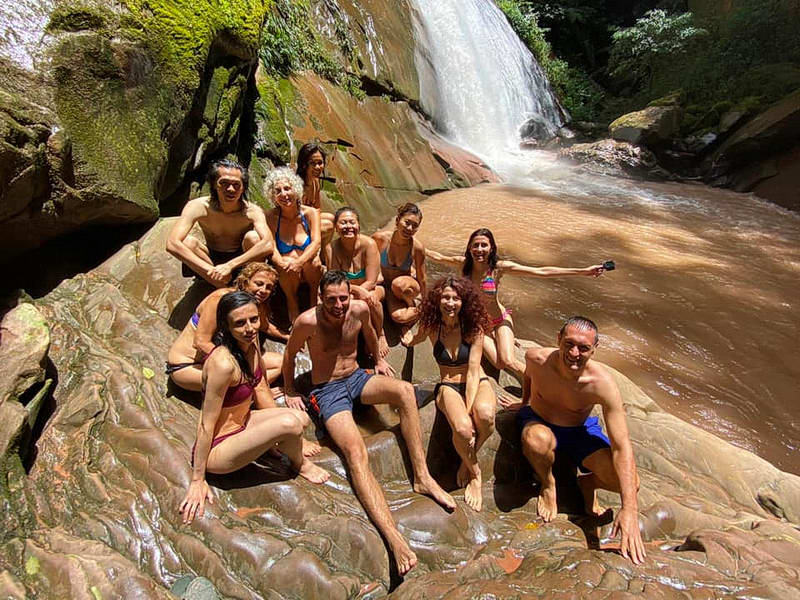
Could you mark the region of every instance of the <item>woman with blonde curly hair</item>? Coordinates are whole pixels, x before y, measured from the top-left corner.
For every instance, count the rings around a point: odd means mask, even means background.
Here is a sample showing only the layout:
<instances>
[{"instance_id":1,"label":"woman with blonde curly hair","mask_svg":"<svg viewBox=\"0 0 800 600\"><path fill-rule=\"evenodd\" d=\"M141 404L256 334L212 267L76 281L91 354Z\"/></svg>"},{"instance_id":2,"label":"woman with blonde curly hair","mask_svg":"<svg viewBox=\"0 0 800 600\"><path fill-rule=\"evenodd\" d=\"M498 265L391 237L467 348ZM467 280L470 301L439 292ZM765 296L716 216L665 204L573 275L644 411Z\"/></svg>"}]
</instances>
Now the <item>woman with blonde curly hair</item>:
<instances>
[{"instance_id":1,"label":"woman with blonde curly hair","mask_svg":"<svg viewBox=\"0 0 800 600\"><path fill-rule=\"evenodd\" d=\"M250 262L242 268L233 283L233 287L217 289L205 298L197 307L191 318L169 350L166 367L166 371L172 381L178 386L191 391L200 391L202 387L202 370L205 357L214 349L213 336L217 330L216 311L221 297L230 292L238 290L248 292L257 299L262 333L285 342L289 337L280 331L270 320L269 299L274 289L278 276L272 267L262 262ZM268 367L266 379L269 384L279 375L282 355L268 351L263 358Z\"/></svg>"},{"instance_id":2,"label":"woman with blonde curly hair","mask_svg":"<svg viewBox=\"0 0 800 600\"><path fill-rule=\"evenodd\" d=\"M269 173L264 184L265 195L271 199L275 206L266 216L268 225L275 239L274 248L271 261L277 270L280 285L286 295L289 318L293 322L300 313L298 290L301 282L306 282L309 287L309 301L311 306L317 305L317 288L323 273L323 267L318 256L321 245L320 210L300 204L303 194L303 180L287 167L279 167Z\"/></svg>"},{"instance_id":3,"label":"woman with blonde curly hair","mask_svg":"<svg viewBox=\"0 0 800 600\"><path fill-rule=\"evenodd\" d=\"M496 406L496 397L488 379L481 367L484 333L489 326L489 318L479 291L469 279L449 277L440 281L428 292L421 306L419 325L415 335L410 331L405 334L402 341L406 346L413 346L428 338L433 345L433 356L440 368L441 381L434 390L436 406L446 417L451 427L453 444L462 460L457 477L458 486L465 486L464 499L473 510L480 511L482 506L482 477L476 454L493 431Z\"/></svg>"}]
</instances>

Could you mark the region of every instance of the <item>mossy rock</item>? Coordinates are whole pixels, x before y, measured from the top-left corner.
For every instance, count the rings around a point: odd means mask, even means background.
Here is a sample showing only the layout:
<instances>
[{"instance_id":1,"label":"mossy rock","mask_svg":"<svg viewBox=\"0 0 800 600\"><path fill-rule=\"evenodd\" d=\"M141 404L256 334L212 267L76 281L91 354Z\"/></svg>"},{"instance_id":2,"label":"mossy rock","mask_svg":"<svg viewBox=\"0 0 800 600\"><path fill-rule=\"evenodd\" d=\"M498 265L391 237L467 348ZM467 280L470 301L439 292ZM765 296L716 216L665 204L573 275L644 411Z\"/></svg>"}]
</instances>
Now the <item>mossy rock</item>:
<instances>
[{"instance_id":1,"label":"mossy rock","mask_svg":"<svg viewBox=\"0 0 800 600\"><path fill-rule=\"evenodd\" d=\"M682 89L675 90L664 96L656 99L648 103L648 107L663 106L682 106L686 100L686 92Z\"/></svg>"}]
</instances>

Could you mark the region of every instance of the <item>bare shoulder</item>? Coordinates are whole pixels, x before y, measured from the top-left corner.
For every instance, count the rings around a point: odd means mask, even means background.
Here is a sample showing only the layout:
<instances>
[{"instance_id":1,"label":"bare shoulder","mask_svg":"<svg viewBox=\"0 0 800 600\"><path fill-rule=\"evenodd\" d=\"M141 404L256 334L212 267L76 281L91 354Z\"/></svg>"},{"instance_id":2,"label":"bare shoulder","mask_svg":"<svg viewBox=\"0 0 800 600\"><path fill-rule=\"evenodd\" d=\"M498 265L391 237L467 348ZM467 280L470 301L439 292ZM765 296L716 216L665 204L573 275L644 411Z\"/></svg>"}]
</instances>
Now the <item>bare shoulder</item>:
<instances>
[{"instance_id":1,"label":"bare shoulder","mask_svg":"<svg viewBox=\"0 0 800 600\"><path fill-rule=\"evenodd\" d=\"M317 307L312 307L299 315L295 321L293 326L293 330L300 328L304 329L307 328L313 328L317 326Z\"/></svg>"},{"instance_id":2,"label":"bare shoulder","mask_svg":"<svg viewBox=\"0 0 800 600\"><path fill-rule=\"evenodd\" d=\"M392 232L388 231L378 231L372 234L372 238L377 244L379 248L384 246L388 242L389 236L390 238Z\"/></svg>"},{"instance_id":3,"label":"bare shoulder","mask_svg":"<svg viewBox=\"0 0 800 600\"><path fill-rule=\"evenodd\" d=\"M413 237L413 248L415 253L424 255L425 249L423 242L417 237Z\"/></svg>"},{"instance_id":4,"label":"bare shoulder","mask_svg":"<svg viewBox=\"0 0 800 600\"><path fill-rule=\"evenodd\" d=\"M254 221L258 219L263 219L265 216L265 211L258 205L252 202L247 201L246 203L245 214L249 219Z\"/></svg>"},{"instance_id":5,"label":"bare shoulder","mask_svg":"<svg viewBox=\"0 0 800 600\"><path fill-rule=\"evenodd\" d=\"M365 301L354 299L350 299L350 308L349 312L356 318L362 318L365 314L369 315L369 307Z\"/></svg>"},{"instance_id":6,"label":"bare shoulder","mask_svg":"<svg viewBox=\"0 0 800 600\"><path fill-rule=\"evenodd\" d=\"M528 348L525 354L526 364L539 366L543 365L546 361L557 349L555 348L538 347Z\"/></svg>"},{"instance_id":7,"label":"bare shoulder","mask_svg":"<svg viewBox=\"0 0 800 600\"><path fill-rule=\"evenodd\" d=\"M587 390L594 394L600 399L608 401L616 399L620 397L619 389L613 376L607 367L596 361L590 360L587 364L586 368L589 381L588 382Z\"/></svg>"},{"instance_id":8,"label":"bare shoulder","mask_svg":"<svg viewBox=\"0 0 800 600\"><path fill-rule=\"evenodd\" d=\"M201 217L207 215L209 210L209 196L203 196L188 201L184 206L182 213L183 216Z\"/></svg>"},{"instance_id":9,"label":"bare shoulder","mask_svg":"<svg viewBox=\"0 0 800 600\"><path fill-rule=\"evenodd\" d=\"M377 243L372 237L361 234L359 239L365 251L377 250Z\"/></svg>"}]
</instances>

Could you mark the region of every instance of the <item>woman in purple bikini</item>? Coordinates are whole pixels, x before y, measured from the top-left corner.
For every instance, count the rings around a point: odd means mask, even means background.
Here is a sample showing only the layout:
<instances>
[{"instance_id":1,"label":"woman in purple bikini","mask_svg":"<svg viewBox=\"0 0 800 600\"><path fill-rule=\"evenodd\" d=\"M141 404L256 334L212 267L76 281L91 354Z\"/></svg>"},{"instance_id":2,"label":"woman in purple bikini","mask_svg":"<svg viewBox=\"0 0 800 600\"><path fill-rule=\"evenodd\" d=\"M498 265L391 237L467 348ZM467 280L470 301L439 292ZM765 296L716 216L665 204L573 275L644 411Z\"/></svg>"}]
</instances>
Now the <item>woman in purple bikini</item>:
<instances>
[{"instance_id":1,"label":"woman in purple bikini","mask_svg":"<svg viewBox=\"0 0 800 600\"><path fill-rule=\"evenodd\" d=\"M484 354L495 367L506 370L522 381L525 366L515 357L514 350L515 341L513 328L512 311L501 304L498 297L498 288L501 277L504 273L532 277L598 276L604 272L603 264L580 268L567 268L547 266L539 267L524 265L508 260L499 260L497 256L497 247L492 232L484 227L474 231L470 236L463 256L446 256L426 248L426 256L433 261L460 267L464 276L469 278L482 290L486 308L491 321L489 331L485 332L483 348Z\"/></svg>"},{"instance_id":2,"label":"woman in purple bikini","mask_svg":"<svg viewBox=\"0 0 800 600\"><path fill-rule=\"evenodd\" d=\"M321 483L329 479L329 473L303 456L303 430L310 420L304 412L286 408L276 408L264 375L267 368L260 351L259 335L260 319L257 299L246 292L237 291L222 295L215 312L219 329L215 335L216 345L206 358L202 371L203 399L195 443L192 449L192 476L187 493L179 507L185 524L203 515L205 502L213 503L213 496L206 480L206 473L225 474L238 470L274 448L286 455L295 471L313 483Z\"/></svg>"}]
</instances>

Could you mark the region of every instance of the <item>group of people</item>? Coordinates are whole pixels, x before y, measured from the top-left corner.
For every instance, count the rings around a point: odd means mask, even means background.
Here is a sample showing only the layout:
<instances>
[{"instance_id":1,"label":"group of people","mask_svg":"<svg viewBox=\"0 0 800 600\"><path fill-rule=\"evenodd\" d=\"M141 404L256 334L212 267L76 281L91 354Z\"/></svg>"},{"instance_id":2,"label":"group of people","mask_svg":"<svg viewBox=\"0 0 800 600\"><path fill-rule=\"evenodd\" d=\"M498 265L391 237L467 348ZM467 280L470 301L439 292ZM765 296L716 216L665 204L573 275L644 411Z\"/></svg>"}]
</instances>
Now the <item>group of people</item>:
<instances>
[{"instance_id":1,"label":"group of people","mask_svg":"<svg viewBox=\"0 0 800 600\"><path fill-rule=\"evenodd\" d=\"M180 507L185 523L202 514L206 500L212 501L205 473L226 473L239 469L266 452L286 454L298 474L315 483L325 482L330 475L310 460L320 448L303 440L309 409L321 418L330 437L343 453L355 491L368 515L384 537L402 575L416 564L416 556L397 528L379 484L369 468L367 449L352 416L353 405L387 403L397 410L413 470L413 489L452 511L457 504L428 472L414 390L410 383L396 379L386 359L389 348L383 327L386 316L401 326L403 345L410 346L429 340L442 377L434 392L436 406L450 422L453 444L461 459L456 478L468 507L481 511L483 479L476 455L493 430L498 401L481 364L483 358L518 377L523 384L523 402L505 407L517 410L523 453L537 474L541 486L537 512L547 522L558 513L553 467L556 449L572 460L582 473L577 477L589 512L597 513L596 489L619 491L623 504L615 519L613 534L620 533L622 553L638 564L646 556L638 525L637 476L620 394L608 370L591 359L599 340L596 325L582 316L569 319L558 334L556 347L529 349L523 362L516 358L511 312L500 303L497 290L504 273L536 277L599 276L605 271L603 264L581 268L535 267L499 259L492 231L480 228L471 234L463 256L446 256L426 248L415 236L422 222L421 208L411 203L399 207L393 229L364 236L356 209L344 206L333 213L320 212L326 154L318 144L306 144L299 152L296 171L281 166L268 174L263 188L275 207L267 212L247 200L248 171L233 161L217 161L209 172L210 196L189 201L171 232L166 248L189 270L219 289L203 300L170 350L166 369L175 384L204 394L193 459L192 483ZM295 356L305 347L311 357L313 392L305 399L294 388ZM292 326L285 333L270 322L269 297L278 284L283 289ZM446 277L428 289L426 259L460 267L460 276ZM260 333L287 343L284 354L261 352ZM374 371L364 371L356 362L359 336L375 362ZM269 384L282 375L286 408L277 408ZM602 407L610 441L590 414L595 404ZM300 313L300 283L308 284L308 310ZM204 241L191 234L195 223L202 229Z\"/></svg>"}]
</instances>

